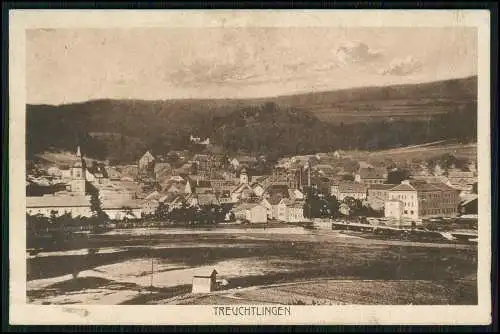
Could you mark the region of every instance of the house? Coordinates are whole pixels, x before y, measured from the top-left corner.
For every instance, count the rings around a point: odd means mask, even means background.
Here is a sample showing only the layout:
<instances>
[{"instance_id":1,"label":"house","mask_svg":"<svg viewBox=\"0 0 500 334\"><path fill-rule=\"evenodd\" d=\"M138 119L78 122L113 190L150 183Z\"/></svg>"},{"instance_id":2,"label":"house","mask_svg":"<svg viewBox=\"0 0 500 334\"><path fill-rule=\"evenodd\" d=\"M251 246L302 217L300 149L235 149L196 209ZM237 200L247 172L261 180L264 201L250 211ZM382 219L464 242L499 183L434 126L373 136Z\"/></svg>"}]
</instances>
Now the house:
<instances>
[{"instance_id":1,"label":"house","mask_svg":"<svg viewBox=\"0 0 500 334\"><path fill-rule=\"evenodd\" d=\"M105 167L105 169L109 179L112 181L120 180L121 176L120 172L114 167L108 166Z\"/></svg>"},{"instance_id":2,"label":"house","mask_svg":"<svg viewBox=\"0 0 500 334\"><path fill-rule=\"evenodd\" d=\"M168 178L171 172L172 168L170 164L165 162L159 162L155 164L154 169L155 176L157 180L164 179Z\"/></svg>"},{"instance_id":3,"label":"house","mask_svg":"<svg viewBox=\"0 0 500 334\"><path fill-rule=\"evenodd\" d=\"M344 152L341 150L336 150L333 155L336 159L339 159L343 157L344 156Z\"/></svg>"},{"instance_id":4,"label":"house","mask_svg":"<svg viewBox=\"0 0 500 334\"><path fill-rule=\"evenodd\" d=\"M256 196L252 188L248 184L244 183L242 183L234 189L232 190L230 195L233 202L244 201Z\"/></svg>"},{"instance_id":5,"label":"house","mask_svg":"<svg viewBox=\"0 0 500 334\"><path fill-rule=\"evenodd\" d=\"M303 222L307 220L304 216L304 201L299 201L283 200L285 207L286 205L285 218L284 222L285 221L289 223L294 223Z\"/></svg>"},{"instance_id":6,"label":"house","mask_svg":"<svg viewBox=\"0 0 500 334\"><path fill-rule=\"evenodd\" d=\"M90 196L67 193L65 194L55 194L40 196L32 196L26 197L26 212L31 215L41 214L41 215L49 217L53 214L59 216L68 213L70 213L72 217L82 216L83 217L90 217L92 214L90 202Z\"/></svg>"},{"instance_id":7,"label":"house","mask_svg":"<svg viewBox=\"0 0 500 334\"><path fill-rule=\"evenodd\" d=\"M282 200L284 197L280 194L276 194L264 199L266 203L262 204L265 205L267 210L270 206L270 212L268 211L268 215L270 214L270 218L273 219L278 219L279 213L279 205Z\"/></svg>"},{"instance_id":8,"label":"house","mask_svg":"<svg viewBox=\"0 0 500 334\"><path fill-rule=\"evenodd\" d=\"M114 220L133 219L137 219L142 217L142 209L144 201L135 199L130 199L110 198L102 200L101 206L104 212L107 214L110 219Z\"/></svg>"},{"instance_id":9,"label":"house","mask_svg":"<svg viewBox=\"0 0 500 334\"><path fill-rule=\"evenodd\" d=\"M267 215L267 219L269 220L273 219L273 206L270 202L269 199L265 199L265 198L260 202L266 209Z\"/></svg>"},{"instance_id":10,"label":"house","mask_svg":"<svg viewBox=\"0 0 500 334\"><path fill-rule=\"evenodd\" d=\"M220 205L220 203L215 194L211 193L206 193L196 194L197 193L193 194L187 198L188 203L192 206L196 206L201 207L215 205L213 206Z\"/></svg>"},{"instance_id":11,"label":"house","mask_svg":"<svg viewBox=\"0 0 500 334\"><path fill-rule=\"evenodd\" d=\"M450 185L454 187L455 188L462 190L471 190L474 183L477 182L477 178L474 173L475 172L467 171L461 171L453 170L448 172L448 179L450 183Z\"/></svg>"},{"instance_id":12,"label":"house","mask_svg":"<svg viewBox=\"0 0 500 334\"><path fill-rule=\"evenodd\" d=\"M336 196L337 200L341 201L348 197L351 197L355 199L364 200L366 199L368 186L362 183L350 182L341 182L331 186L331 195Z\"/></svg>"},{"instance_id":13,"label":"house","mask_svg":"<svg viewBox=\"0 0 500 334\"><path fill-rule=\"evenodd\" d=\"M55 166L52 166L47 169L47 171L48 175L57 177L61 177L62 175L62 170Z\"/></svg>"},{"instance_id":14,"label":"house","mask_svg":"<svg viewBox=\"0 0 500 334\"><path fill-rule=\"evenodd\" d=\"M386 201L389 199L389 190L395 187L397 184L371 184L367 191L367 204L373 209L378 211L383 209Z\"/></svg>"},{"instance_id":15,"label":"house","mask_svg":"<svg viewBox=\"0 0 500 334\"><path fill-rule=\"evenodd\" d=\"M393 200L389 200L385 201L384 206L384 215L386 218L390 218L394 219L399 220L403 217L404 211L404 206L405 206L404 202L400 200L395 199Z\"/></svg>"},{"instance_id":16,"label":"house","mask_svg":"<svg viewBox=\"0 0 500 334\"><path fill-rule=\"evenodd\" d=\"M216 290L217 285L217 281L216 277L218 273L215 269L206 273L195 275L192 282L192 293L209 293Z\"/></svg>"},{"instance_id":17,"label":"house","mask_svg":"<svg viewBox=\"0 0 500 334\"><path fill-rule=\"evenodd\" d=\"M132 181L111 181L111 179L108 183L104 184L97 184L96 186L99 191L99 196L101 199L112 198L125 198L132 199L136 197L136 193L138 185Z\"/></svg>"},{"instance_id":18,"label":"house","mask_svg":"<svg viewBox=\"0 0 500 334\"><path fill-rule=\"evenodd\" d=\"M251 223L267 223L267 211L266 207L259 203L244 203L234 207L232 210L237 220L243 221L245 220Z\"/></svg>"},{"instance_id":19,"label":"house","mask_svg":"<svg viewBox=\"0 0 500 334\"><path fill-rule=\"evenodd\" d=\"M202 180L196 179L195 181L189 180L188 184L189 183L192 184L191 188L194 189L194 193L198 194L209 193L213 193L214 191L212 187L211 182L206 180Z\"/></svg>"},{"instance_id":20,"label":"house","mask_svg":"<svg viewBox=\"0 0 500 334\"><path fill-rule=\"evenodd\" d=\"M333 176L336 174L336 170L335 169L332 165L328 164L318 164L312 167L312 169L313 171L318 173L319 175L328 177Z\"/></svg>"},{"instance_id":21,"label":"house","mask_svg":"<svg viewBox=\"0 0 500 334\"><path fill-rule=\"evenodd\" d=\"M286 222L287 220L287 205L292 202L290 200L286 198L282 198L278 204L277 207L277 212L276 219L280 221Z\"/></svg>"},{"instance_id":22,"label":"house","mask_svg":"<svg viewBox=\"0 0 500 334\"><path fill-rule=\"evenodd\" d=\"M443 183L430 183L419 181L404 180L400 184L389 190L389 200L399 200L403 202L403 213L402 218L409 219L417 219L440 216L443 217L453 217L457 215L459 202L460 202L459 191Z\"/></svg>"},{"instance_id":23,"label":"house","mask_svg":"<svg viewBox=\"0 0 500 334\"><path fill-rule=\"evenodd\" d=\"M108 174L104 165L96 164L95 164L87 168L86 169L86 178L87 180L95 185L98 184L105 184L109 182L107 181L110 181Z\"/></svg>"},{"instance_id":24,"label":"house","mask_svg":"<svg viewBox=\"0 0 500 334\"><path fill-rule=\"evenodd\" d=\"M386 182L388 175L387 171L383 168L378 168L367 167L359 169L355 176L355 182L369 184L382 184Z\"/></svg>"}]
</instances>

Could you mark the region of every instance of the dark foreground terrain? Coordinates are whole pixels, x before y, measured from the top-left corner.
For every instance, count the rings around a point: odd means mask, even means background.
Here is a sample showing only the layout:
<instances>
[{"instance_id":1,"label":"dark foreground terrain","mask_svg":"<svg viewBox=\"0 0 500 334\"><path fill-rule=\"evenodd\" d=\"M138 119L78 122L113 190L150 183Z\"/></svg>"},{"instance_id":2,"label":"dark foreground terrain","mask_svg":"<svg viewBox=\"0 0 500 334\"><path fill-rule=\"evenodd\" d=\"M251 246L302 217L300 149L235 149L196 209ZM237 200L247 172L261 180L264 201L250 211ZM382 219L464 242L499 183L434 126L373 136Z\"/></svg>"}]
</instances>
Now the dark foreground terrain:
<instances>
[{"instance_id":1,"label":"dark foreground terrain","mask_svg":"<svg viewBox=\"0 0 500 334\"><path fill-rule=\"evenodd\" d=\"M115 231L105 234L91 236L89 245L96 251L90 252L86 249L77 249L54 252L43 252L27 259L28 300L33 303L56 304L141 304L154 303L191 304L236 303L334 304L477 304L477 249L476 245L425 243L366 239L331 231L308 231L301 228L281 228L277 229L219 229L200 231L175 229L163 230L136 229ZM209 272L215 268L218 272L218 278L227 280L219 292L208 295L190 295L192 276Z\"/></svg>"}]
</instances>

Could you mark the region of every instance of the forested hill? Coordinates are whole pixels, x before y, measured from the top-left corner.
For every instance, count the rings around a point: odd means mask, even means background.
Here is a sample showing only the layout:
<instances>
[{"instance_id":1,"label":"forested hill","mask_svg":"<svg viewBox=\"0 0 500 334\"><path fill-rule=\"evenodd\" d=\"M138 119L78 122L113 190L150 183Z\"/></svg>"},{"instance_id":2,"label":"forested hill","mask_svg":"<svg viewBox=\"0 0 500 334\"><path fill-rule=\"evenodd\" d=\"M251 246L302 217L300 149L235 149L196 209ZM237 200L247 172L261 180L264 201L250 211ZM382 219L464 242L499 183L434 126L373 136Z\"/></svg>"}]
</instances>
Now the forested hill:
<instances>
[{"instance_id":1,"label":"forested hill","mask_svg":"<svg viewBox=\"0 0 500 334\"><path fill-rule=\"evenodd\" d=\"M232 100L178 100L156 101L124 100L100 100L56 106L46 105L27 105L27 148L28 156L48 150L73 150L77 142L81 143L86 154L98 158L106 158L122 162L135 161L146 148L161 154L171 149L186 148L191 134L200 137L210 137L213 142L229 151L244 150L255 153L277 155L322 151L340 148L379 149L415 144L444 139L453 139L465 142L475 141L477 112L477 77L414 85L361 88L346 90L296 95L264 99Z\"/></svg>"}]
</instances>

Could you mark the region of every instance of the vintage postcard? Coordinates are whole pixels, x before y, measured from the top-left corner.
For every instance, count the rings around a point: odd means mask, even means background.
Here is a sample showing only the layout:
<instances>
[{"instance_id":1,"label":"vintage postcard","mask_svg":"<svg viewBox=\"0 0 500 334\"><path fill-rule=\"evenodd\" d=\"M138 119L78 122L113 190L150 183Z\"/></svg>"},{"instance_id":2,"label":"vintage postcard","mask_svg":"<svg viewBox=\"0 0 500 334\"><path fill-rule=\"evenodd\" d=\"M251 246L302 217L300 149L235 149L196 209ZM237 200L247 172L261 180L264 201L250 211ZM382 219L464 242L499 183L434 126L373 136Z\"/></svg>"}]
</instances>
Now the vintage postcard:
<instances>
[{"instance_id":1,"label":"vintage postcard","mask_svg":"<svg viewBox=\"0 0 500 334\"><path fill-rule=\"evenodd\" d=\"M214 10L207 11L51 10L14 10L10 12L10 184L10 324L114 324L118 325L307 324L487 325L491 322L490 167L490 19L488 11L335 10L283 11Z\"/></svg>"}]
</instances>

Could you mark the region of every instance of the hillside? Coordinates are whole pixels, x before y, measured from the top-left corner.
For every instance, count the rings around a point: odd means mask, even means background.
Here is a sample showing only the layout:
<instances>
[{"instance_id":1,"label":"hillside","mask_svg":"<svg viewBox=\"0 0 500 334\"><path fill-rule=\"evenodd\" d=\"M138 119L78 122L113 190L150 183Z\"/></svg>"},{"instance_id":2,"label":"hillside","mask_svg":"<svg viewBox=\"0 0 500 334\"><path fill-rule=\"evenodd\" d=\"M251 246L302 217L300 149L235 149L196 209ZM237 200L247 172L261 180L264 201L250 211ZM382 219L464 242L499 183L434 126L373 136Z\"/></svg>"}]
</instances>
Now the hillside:
<instances>
[{"instance_id":1,"label":"hillside","mask_svg":"<svg viewBox=\"0 0 500 334\"><path fill-rule=\"evenodd\" d=\"M337 91L285 96L268 99L228 100L180 100L158 101L124 100L98 100L57 106L45 105L27 105L27 148L28 156L49 150L65 149L73 151L78 141L87 155L100 159L109 159L125 162L133 161L147 148L162 153L174 148L185 148L189 143L190 134L202 137L210 137L212 141L228 150L241 150L276 155L328 150L337 148L352 149L385 149L446 139L454 139L466 142L475 141L476 133L476 95L477 77L413 85L360 88Z\"/></svg>"}]
</instances>

